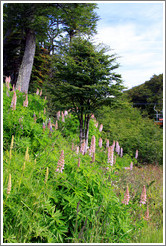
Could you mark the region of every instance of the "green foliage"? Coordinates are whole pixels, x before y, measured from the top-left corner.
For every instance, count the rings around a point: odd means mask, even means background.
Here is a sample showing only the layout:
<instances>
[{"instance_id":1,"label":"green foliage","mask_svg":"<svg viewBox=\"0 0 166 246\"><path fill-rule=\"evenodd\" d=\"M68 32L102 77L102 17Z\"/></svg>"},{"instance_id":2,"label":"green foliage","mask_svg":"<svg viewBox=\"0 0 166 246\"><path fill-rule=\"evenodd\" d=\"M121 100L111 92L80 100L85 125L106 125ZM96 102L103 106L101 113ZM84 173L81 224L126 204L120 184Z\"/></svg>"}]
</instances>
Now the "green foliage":
<instances>
[{"instance_id":1,"label":"green foliage","mask_svg":"<svg viewBox=\"0 0 166 246\"><path fill-rule=\"evenodd\" d=\"M25 97L23 93L16 91L17 99L16 110L12 110L10 106L13 93L12 90L7 97L6 88L4 90L4 115L3 123L4 127L3 180L3 231L4 243L127 243L136 240L147 224L143 217L146 210L146 206L139 206L139 196L141 192L141 187L142 175L136 172L137 168L132 171L128 170L124 172L124 167L129 166L131 161L135 162L130 155L125 154L123 158L117 156L115 165L111 167L107 162L107 151L105 147L98 148L98 140L102 133L95 127L94 120L90 120L90 139L94 134L96 138L96 147L95 162L92 162L92 157L87 154L83 155L81 153L77 154L75 150L71 150L72 142L78 143L77 135L78 125L78 120L71 114L65 117L65 122L58 121L59 128L50 132L48 128L43 131L42 124L44 121L47 127L48 118L43 112L46 102L38 95L28 95L29 102L27 107L23 107L23 101ZM162 196L162 189L158 186L157 193L154 185L156 180L153 176L151 180L146 176L146 185L148 192L148 200L150 205L156 203L153 213L151 207L151 215L154 220L156 212L161 215L162 207L161 198L157 198L160 190ZM64 169L61 174L56 171L59 158L62 150L64 150ZM128 206L122 203L127 183L129 186L131 198ZM10 146L12 135L14 135L14 140L13 147ZM11 174L11 185L9 188L9 174ZM36 123L33 116L34 111L37 117ZM48 176L46 182L46 171L48 167ZM78 166L78 158L80 158L80 166ZM22 116L22 122L18 121ZM154 223L159 223L155 219ZM158 224L159 229L162 224ZM136 181L133 181L134 176Z\"/></svg>"},{"instance_id":2,"label":"green foliage","mask_svg":"<svg viewBox=\"0 0 166 246\"><path fill-rule=\"evenodd\" d=\"M162 164L163 154L163 136L162 138L163 131L159 127L155 125L153 121L147 118L142 118L142 117L138 109L132 107L126 102L119 107L117 106L114 108L108 107L104 107L98 111L97 118L103 125L103 138L109 138L111 142L115 141L119 141L120 146L123 147L124 153L128 153L133 157L135 157L136 148L139 152L139 162L144 163L156 163Z\"/></svg>"},{"instance_id":3,"label":"green foliage","mask_svg":"<svg viewBox=\"0 0 166 246\"><path fill-rule=\"evenodd\" d=\"M154 107L156 104L156 108L159 112L162 111L163 107L163 74L158 74L160 75L153 75L150 80L145 82L145 83L135 87L131 89L124 92L126 96L130 99L133 104L133 106L141 109L142 113L146 116L151 117L149 118L154 118L155 110L154 112Z\"/></svg>"}]
</instances>

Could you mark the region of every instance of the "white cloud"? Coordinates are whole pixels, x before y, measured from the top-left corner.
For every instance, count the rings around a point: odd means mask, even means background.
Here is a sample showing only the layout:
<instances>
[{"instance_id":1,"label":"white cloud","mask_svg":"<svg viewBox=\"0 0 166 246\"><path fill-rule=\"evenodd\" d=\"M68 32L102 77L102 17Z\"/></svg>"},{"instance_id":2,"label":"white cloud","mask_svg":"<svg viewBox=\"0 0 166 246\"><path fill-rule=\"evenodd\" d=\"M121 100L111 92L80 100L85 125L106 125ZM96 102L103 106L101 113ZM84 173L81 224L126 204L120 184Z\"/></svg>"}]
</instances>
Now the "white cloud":
<instances>
[{"instance_id":1,"label":"white cloud","mask_svg":"<svg viewBox=\"0 0 166 246\"><path fill-rule=\"evenodd\" d=\"M163 47L161 38L162 32L158 27L158 25L154 25L153 28L147 31L141 30L143 31L138 32L137 25L133 24L126 23L112 26L101 27L98 29L98 33L96 37L97 42L102 42L107 45L109 45L112 50L112 53L116 52L115 53L122 58L117 59L121 66L121 67L117 70L121 72L122 78L124 81L124 85L130 88L131 87L143 83L150 78L153 74L157 74L162 73L163 65L163 58L162 49Z\"/></svg>"}]
</instances>

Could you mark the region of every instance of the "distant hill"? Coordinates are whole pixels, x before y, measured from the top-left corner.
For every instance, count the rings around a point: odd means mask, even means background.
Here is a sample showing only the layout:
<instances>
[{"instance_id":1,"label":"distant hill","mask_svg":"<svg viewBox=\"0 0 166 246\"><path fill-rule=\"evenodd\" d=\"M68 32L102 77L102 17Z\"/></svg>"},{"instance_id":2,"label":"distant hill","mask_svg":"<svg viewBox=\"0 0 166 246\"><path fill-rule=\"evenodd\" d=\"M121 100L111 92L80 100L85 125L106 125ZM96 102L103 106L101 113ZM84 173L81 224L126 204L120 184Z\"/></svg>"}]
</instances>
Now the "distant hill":
<instances>
[{"instance_id":1,"label":"distant hill","mask_svg":"<svg viewBox=\"0 0 166 246\"><path fill-rule=\"evenodd\" d=\"M140 108L144 116L148 116L150 118L154 118L156 113L154 109L155 108L160 114L163 108L163 74L158 74L160 75L153 75L150 79L150 80L140 85L126 91L124 93L127 97L133 104L133 108L134 107Z\"/></svg>"}]
</instances>

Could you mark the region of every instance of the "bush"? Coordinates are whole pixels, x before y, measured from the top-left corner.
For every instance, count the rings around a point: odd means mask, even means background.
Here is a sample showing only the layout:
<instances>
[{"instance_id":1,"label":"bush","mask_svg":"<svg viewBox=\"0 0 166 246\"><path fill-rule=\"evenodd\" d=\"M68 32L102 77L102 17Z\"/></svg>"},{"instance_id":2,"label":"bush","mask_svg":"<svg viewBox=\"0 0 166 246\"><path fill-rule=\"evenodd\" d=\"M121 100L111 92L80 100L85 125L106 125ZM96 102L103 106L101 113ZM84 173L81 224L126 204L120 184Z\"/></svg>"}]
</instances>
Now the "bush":
<instances>
[{"instance_id":1,"label":"bush","mask_svg":"<svg viewBox=\"0 0 166 246\"><path fill-rule=\"evenodd\" d=\"M98 111L97 118L99 122L103 124L103 138L107 136L111 141L116 140L114 141L119 141L120 146L123 147L124 153L127 153L133 157L135 157L135 153L138 148L139 154L139 162L144 163L153 163L158 164L156 163L162 164L163 154L163 140L162 136L163 132L159 126L155 125L153 121L147 118L142 118L139 110L131 107L129 105L125 107L111 109L110 107L104 107Z\"/></svg>"}]
</instances>

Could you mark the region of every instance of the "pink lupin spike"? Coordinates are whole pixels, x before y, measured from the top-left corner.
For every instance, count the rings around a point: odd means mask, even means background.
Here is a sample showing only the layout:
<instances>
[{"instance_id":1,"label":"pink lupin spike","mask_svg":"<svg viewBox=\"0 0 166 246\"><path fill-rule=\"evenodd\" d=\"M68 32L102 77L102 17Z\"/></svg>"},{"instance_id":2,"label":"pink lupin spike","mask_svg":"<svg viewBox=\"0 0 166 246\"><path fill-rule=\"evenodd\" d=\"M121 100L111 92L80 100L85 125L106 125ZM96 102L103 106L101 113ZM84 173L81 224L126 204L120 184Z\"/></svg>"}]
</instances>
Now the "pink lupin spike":
<instances>
[{"instance_id":1,"label":"pink lupin spike","mask_svg":"<svg viewBox=\"0 0 166 246\"><path fill-rule=\"evenodd\" d=\"M144 184L143 187L141 195L140 206L142 204L146 204L146 189Z\"/></svg>"},{"instance_id":2,"label":"pink lupin spike","mask_svg":"<svg viewBox=\"0 0 166 246\"><path fill-rule=\"evenodd\" d=\"M127 187L124 197L124 198L122 202L123 203L126 205L128 205L129 201L130 198L128 184Z\"/></svg>"}]
</instances>

